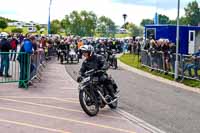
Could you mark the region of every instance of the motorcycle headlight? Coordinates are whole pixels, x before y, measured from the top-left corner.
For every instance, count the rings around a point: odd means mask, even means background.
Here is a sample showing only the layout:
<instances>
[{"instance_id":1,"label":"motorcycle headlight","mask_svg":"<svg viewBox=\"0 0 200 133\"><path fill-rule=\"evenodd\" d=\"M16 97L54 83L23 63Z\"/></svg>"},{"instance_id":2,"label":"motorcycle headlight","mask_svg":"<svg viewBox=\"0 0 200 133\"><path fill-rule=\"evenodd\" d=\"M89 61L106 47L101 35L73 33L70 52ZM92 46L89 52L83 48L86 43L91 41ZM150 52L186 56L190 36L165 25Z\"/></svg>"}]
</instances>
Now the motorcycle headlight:
<instances>
[{"instance_id":1,"label":"motorcycle headlight","mask_svg":"<svg viewBox=\"0 0 200 133\"><path fill-rule=\"evenodd\" d=\"M99 80L99 78L97 77L95 77L91 80L94 82L98 82Z\"/></svg>"},{"instance_id":2,"label":"motorcycle headlight","mask_svg":"<svg viewBox=\"0 0 200 133\"><path fill-rule=\"evenodd\" d=\"M83 83L90 81L90 77L87 77L83 79L82 82Z\"/></svg>"}]
</instances>

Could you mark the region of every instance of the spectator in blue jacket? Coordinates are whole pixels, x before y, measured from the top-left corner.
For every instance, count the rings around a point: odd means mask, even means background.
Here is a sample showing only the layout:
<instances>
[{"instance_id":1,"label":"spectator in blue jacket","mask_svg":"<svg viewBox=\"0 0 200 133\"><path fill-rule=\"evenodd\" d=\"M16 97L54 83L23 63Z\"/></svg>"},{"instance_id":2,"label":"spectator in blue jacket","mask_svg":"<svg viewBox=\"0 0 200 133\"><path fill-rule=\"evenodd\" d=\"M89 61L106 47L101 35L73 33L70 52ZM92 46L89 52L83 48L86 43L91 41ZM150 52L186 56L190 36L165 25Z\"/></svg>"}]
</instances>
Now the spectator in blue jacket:
<instances>
[{"instance_id":1,"label":"spectator in blue jacket","mask_svg":"<svg viewBox=\"0 0 200 133\"><path fill-rule=\"evenodd\" d=\"M192 59L194 60L192 64L186 64L184 70L185 71L187 69L189 73L189 76L193 76L192 75L191 69L195 69L194 70L195 77L199 78L198 74L198 70L200 67L200 48L199 46L199 50L196 52L192 54Z\"/></svg>"},{"instance_id":2,"label":"spectator in blue jacket","mask_svg":"<svg viewBox=\"0 0 200 133\"><path fill-rule=\"evenodd\" d=\"M34 36L30 36L25 39L24 40L22 43L22 45L20 49L21 50L19 51L24 53L20 53L18 56L17 60L19 61L20 67L20 77L19 88L26 88L28 86L28 82L30 75L30 57L33 53L33 42L35 41L35 37Z\"/></svg>"}]
</instances>

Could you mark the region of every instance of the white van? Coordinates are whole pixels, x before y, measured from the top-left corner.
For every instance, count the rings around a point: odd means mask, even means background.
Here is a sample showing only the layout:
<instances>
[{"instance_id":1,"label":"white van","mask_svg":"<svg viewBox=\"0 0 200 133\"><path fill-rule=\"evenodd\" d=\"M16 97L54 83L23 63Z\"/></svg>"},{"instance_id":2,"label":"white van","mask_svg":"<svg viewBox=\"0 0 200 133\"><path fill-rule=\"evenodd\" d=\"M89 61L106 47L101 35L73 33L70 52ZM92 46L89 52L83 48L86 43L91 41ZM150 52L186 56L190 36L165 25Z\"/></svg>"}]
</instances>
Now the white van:
<instances>
[{"instance_id":1,"label":"white van","mask_svg":"<svg viewBox=\"0 0 200 133\"><path fill-rule=\"evenodd\" d=\"M36 27L30 26L32 27L28 27L28 32L36 32L37 31Z\"/></svg>"}]
</instances>

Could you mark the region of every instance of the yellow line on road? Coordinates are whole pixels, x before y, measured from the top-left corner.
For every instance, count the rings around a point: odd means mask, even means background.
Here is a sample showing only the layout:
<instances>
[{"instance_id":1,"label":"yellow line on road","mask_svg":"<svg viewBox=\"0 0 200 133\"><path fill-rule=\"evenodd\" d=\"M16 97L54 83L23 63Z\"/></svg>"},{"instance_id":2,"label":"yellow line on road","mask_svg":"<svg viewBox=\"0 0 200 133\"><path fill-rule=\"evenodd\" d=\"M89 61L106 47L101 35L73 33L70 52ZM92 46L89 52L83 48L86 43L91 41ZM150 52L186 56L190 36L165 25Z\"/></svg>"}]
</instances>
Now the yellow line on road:
<instances>
[{"instance_id":1,"label":"yellow line on road","mask_svg":"<svg viewBox=\"0 0 200 133\"><path fill-rule=\"evenodd\" d=\"M108 129L120 132L132 133L136 133L135 132L124 129L118 128L113 127L104 125L98 124L87 122L77 120L73 119L59 117L55 116L49 115L38 113L37 113L26 111L14 109L4 107L0 107L0 110L4 110L16 112L28 114L39 116L44 117L50 118L54 119L67 121L77 123L79 124L92 126L100 128Z\"/></svg>"},{"instance_id":2,"label":"yellow line on road","mask_svg":"<svg viewBox=\"0 0 200 133\"><path fill-rule=\"evenodd\" d=\"M30 127L40 129L49 131L53 132L64 133L71 133L69 132L65 132L67 131L54 129L49 128L36 125L25 123L14 121L7 120L3 119L0 119L0 122L8 123L22 126Z\"/></svg>"},{"instance_id":3,"label":"yellow line on road","mask_svg":"<svg viewBox=\"0 0 200 133\"><path fill-rule=\"evenodd\" d=\"M60 107L53 106L51 105L39 104L31 102L26 102L18 100L8 99L4 98L0 98L0 100L9 101L19 103L27 104L31 105L44 107L56 109L67 111L75 112L80 113L85 113L82 111L73 109L69 109ZM125 120L127 119L113 116L111 116L99 114L99 116L110 118L115 119L121 120Z\"/></svg>"},{"instance_id":4,"label":"yellow line on road","mask_svg":"<svg viewBox=\"0 0 200 133\"><path fill-rule=\"evenodd\" d=\"M22 99L53 99L54 100L67 102L74 103L79 103L77 99L73 98L65 98L63 99L55 97L23 97L9 96L0 96L0 98L9 98Z\"/></svg>"}]
</instances>

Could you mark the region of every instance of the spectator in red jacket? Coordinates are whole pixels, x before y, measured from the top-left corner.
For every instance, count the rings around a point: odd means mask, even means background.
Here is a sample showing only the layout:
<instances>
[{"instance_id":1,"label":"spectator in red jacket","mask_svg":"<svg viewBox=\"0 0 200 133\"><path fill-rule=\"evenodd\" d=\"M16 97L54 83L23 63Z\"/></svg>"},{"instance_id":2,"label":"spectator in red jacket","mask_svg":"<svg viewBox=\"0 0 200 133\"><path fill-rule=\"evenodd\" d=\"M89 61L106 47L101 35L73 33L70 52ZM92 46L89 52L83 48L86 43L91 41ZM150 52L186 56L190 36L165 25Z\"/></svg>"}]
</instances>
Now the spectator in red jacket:
<instances>
[{"instance_id":1,"label":"spectator in red jacket","mask_svg":"<svg viewBox=\"0 0 200 133\"><path fill-rule=\"evenodd\" d=\"M16 61L15 60L16 58L17 46L19 44L19 40L18 42L17 38L13 37L10 42L11 48L12 48L11 53L11 55L10 60ZM13 56L14 56L14 57L13 58Z\"/></svg>"}]
</instances>

